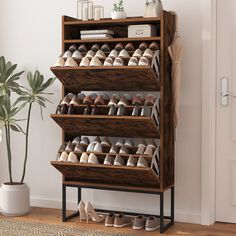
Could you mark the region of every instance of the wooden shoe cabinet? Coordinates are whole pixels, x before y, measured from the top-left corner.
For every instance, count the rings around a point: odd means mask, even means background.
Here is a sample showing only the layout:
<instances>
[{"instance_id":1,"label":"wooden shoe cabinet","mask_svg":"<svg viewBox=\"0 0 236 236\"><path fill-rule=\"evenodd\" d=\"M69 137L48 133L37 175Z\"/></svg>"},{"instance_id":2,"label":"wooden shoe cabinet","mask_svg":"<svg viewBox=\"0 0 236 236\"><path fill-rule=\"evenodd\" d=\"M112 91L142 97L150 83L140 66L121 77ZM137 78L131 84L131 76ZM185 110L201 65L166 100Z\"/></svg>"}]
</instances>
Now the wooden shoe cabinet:
<instances>
[{"instance_id":1,"label":"wooden shoe cabinet","mask_svg":"<svg viewBox=\"0 0 236 236\"><path fill-rule=\"evenodd\" d=\"M95 43L102 45L107 42L112 49L119 42L125 44L131 41L137 49L140 43L145 42L149 43L158 42L160 49L160 54L155 54L150 66L141 66L131 67L126 65L121 67L51 67L52 71L62 83L62 94L63 98L68 92L77 93L81 91L132 91L159 92L160 99L158 99L152 108L151 117L115 116L107 116L109 108L108 105L98 106L101 111L101 115L82 115L82 111L85 106L81 105L75 106L76 114L70 115L54 114L50 115L62 129L63 133L62 142L67 142L78 135L95 136L125 137L130 138L151 138L160 140L160 147L156 149L153 156L146 157L150 166L145 168L121 166L106 166L101 164L97 165L74 163L64 163L52 160L51 164L62 173L63 201L62 209L63 221L79 215L78 211L68 217L66 214L66 191L67 187L78 188L78 203L81 199L81 190L85 188L153 194L160 196L159 202L156 206L158 213L156 216L160 218L160 232L163 232L174 224L174 137L173 104L171 77L171 61L168 52L168 47L172 42L175 30L175 17L170 13L164 11L160 18L130 18L119 20L104 19L99 21L82 21L66 16L62 16L62 52L68 51L69 46L73 44L79 45L84 44L89 48ZM128 25L136 25L139 24L150 24L155 26L158 33L156 37L138 38L128 38ZM93 29L104 29L113 30L115 34L114 38L108 39L92 39L80 40L80 30L91 30ZM170 215L164 216L164 193L170 190ZM105 158L107 150L103 153L97 154L100 164ZM109 212L109 210L103 209L96 209L101 212ZM135 153L137 148L134 147L129 153ZM129 105L128 109L129 113L132 111L133 107ZM126 213L132 215L143 214L128 212ZM128 160L128 155L123 155L124 160ZM79 158L81 153L77 153Z\"/></svg>"}]
</instances>

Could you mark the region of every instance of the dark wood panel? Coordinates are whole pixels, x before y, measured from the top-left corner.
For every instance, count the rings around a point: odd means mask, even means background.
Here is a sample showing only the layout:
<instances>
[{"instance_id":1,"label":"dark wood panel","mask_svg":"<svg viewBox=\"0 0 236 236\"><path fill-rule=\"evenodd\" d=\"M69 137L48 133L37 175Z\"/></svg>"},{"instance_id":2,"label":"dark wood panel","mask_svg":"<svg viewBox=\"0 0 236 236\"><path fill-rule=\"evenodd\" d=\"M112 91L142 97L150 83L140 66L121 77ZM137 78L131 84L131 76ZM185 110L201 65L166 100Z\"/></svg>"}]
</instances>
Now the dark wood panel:
<instances>
[{"instance_id":1,"label":"dark wood panel","mask_svg":"<svg viewBox=\"0 0 236 236\"><path fill-rule=\"evenodd\" d=\"M148 117L131 117L123 116L119 117L115 116L108 116L76 115L51 115L51 116L65 132L75 134L97 136L101 135L106 136L120 137L141 138L159 138L159 133L158 128L152 118Z\"/></svg>"},{"instance_id":2,"label":"dark wood panel","mask_svg":"<svg viewBox=\"0 0 236 236\"><path fill-rule=\"evenodd\" d=\"M111 184L120 184L129 186L130 185L136 186L159 187L159 180L157 175L149 168L126 167L112 166L100 165L78 164L67 163L55 162L51 162L52 165L63 174L66 178L70 178L75 179L79 181L90 181L98 183Z\"/></svg>"},{"instance_id":3,"label":"dark wood panel","mask_svg":"<svg viewBox=\"0 0 236 236\"><path fill-rule=\"evenodd\" d=\"M51 70L55 75L61 82L65 87L71 90L97 91L101 90L102 91L159 91L159 85L157 76L152 68L148 67L131 67L125 66L123 67L100 67L96 68L88 67L76 67L68 68L52 67Z\"/></svg>"}]
</instances>

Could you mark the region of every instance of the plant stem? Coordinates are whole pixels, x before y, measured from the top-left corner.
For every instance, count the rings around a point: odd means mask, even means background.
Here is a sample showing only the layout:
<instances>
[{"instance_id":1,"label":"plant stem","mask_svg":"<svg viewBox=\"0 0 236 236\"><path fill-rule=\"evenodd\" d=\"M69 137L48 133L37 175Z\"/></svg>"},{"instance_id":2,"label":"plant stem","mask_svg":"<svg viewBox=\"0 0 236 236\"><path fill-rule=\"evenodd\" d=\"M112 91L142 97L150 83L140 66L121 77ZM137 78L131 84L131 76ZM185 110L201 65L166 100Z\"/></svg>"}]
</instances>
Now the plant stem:
<instances>
[{"instance_id":1,"label":"plant stem","mask_svg":"<svg viewBox=\"0 0 236 236\"><path fill-rule=\"evenodd\" d=\"M30 101L28 112L27 120L26 133L25 148L25 157L24 161L23 172L21 180L21 183L25 182L24 181L26 171L26 167L28 155L28 146L29 130L30 119L31 115L32 104Z\"/></svg>"},{"instance_id":2,"label":"plant stem","mask_svg":"<svg viewBox=\"0 0 236 236\"><path fill-rule=\"evenodd\" d=\"M12 168L11 163L12 157L11 153L10 140L10 128L8 123L5 123L6 140L7 147L8 163L9 174L10 180L10 184L14 183L13 182L12 175Z\"/></svg>"}]
</instances>

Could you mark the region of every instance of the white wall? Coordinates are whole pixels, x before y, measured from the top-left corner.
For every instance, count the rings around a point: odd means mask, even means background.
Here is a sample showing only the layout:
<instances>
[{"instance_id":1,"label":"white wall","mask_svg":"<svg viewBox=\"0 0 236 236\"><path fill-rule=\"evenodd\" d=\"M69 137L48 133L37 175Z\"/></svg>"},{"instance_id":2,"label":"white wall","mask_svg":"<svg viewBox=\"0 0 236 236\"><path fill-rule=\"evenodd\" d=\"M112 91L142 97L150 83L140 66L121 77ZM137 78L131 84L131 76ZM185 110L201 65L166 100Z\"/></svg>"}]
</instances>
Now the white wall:
<instances>
[{"instance_id":1,"label":"white wall","mask_svg":"<svg viewBox=\"0 0 236 236\"><path fill-rule=\"evenodd\" d=\"M181 117L178 130L178 140L176 144L176 217L178 221L200 222L200 182L201 134L201 37L202 30L201 11L201 1L189 0L163 0L165 10L175 10L180 16L180 31L184 47L183 70L181 97ZM49 69L61 51L61 14L76 16L76 1L60 0L36 0L1 0L0 5L0 55L4 55L8 59L19 64L19 68L25 70L38 68L46 76L53 76ZM55 207L60 207L61 191L61 175L48 163L55 159L56 153L61 141L61 132L57 125L49 118L49 114L54 113L55 109L60 97L60 83L56 82L50 90L56 94L52 97L53 104L49 104L44 113L44 122L40 119L38 107L34 109L31 127L31 132L28 169L26 181L30 186L31 190L32 204L36 206ZM157 205L157 197L138 194L119 193L115 195L111 193L100 191L88 190L83 193L84 200L90 200L98 206L114 207L126 210L138 210L152 213ZM13 148L15 177L19 178L19 174L22 168L23 148L24 143L21 136L14 135L12 144ZM126 0L126 9L129 16L142 15L145 1L139 0ZM7 181L7 173L5 145L1 143L0 150L0 182ZM103 4L105 8L105 13L108 17L114 1L102 0L93 0L97 4ZM69 200L71 209L75 207L75 193L70 193Z\"/></svg>"}]
</instances>

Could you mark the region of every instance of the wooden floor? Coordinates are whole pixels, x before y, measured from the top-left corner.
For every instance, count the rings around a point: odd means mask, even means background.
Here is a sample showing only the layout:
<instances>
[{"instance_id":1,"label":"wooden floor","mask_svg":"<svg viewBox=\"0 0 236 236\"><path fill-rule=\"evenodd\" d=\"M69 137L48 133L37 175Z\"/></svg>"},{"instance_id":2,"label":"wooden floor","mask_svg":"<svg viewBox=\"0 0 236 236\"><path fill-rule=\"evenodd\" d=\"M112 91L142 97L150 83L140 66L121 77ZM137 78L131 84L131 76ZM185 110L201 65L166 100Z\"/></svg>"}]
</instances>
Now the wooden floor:
<instances>
[{"instance_id":1,"label":"wooden floor","mask_svg":"<svg viewBox=\"0 0 236 236\"><path fill-rule=\"evenodd\" d=\"M66 226L74 226L84 228L88 228L100 230L105 231L119 232L132 233L138 236L153 236L159 235L159 231L151 232L146 232L143 230L139 231L135 231L130 228L124 228L120 229L110 228L105 227L103 224L98 224L90 222L89 224L85 223L80 223L78 218L73 219L69 222L63 223L61 221L61 211L59 210L52 209L36 208L32 208L31 212L27 215L22 217L17 217L17 219L31 221L36 222L40 222L52 224L58 224ZM184 235L209 236L236 236L236 224L232 224L216 223L215 225L207 227L208 226L204 226L192 224L177 223L163 235L177 236ZM4 217L1 214L0 217Z\"/></svg>"}]
</instances>

